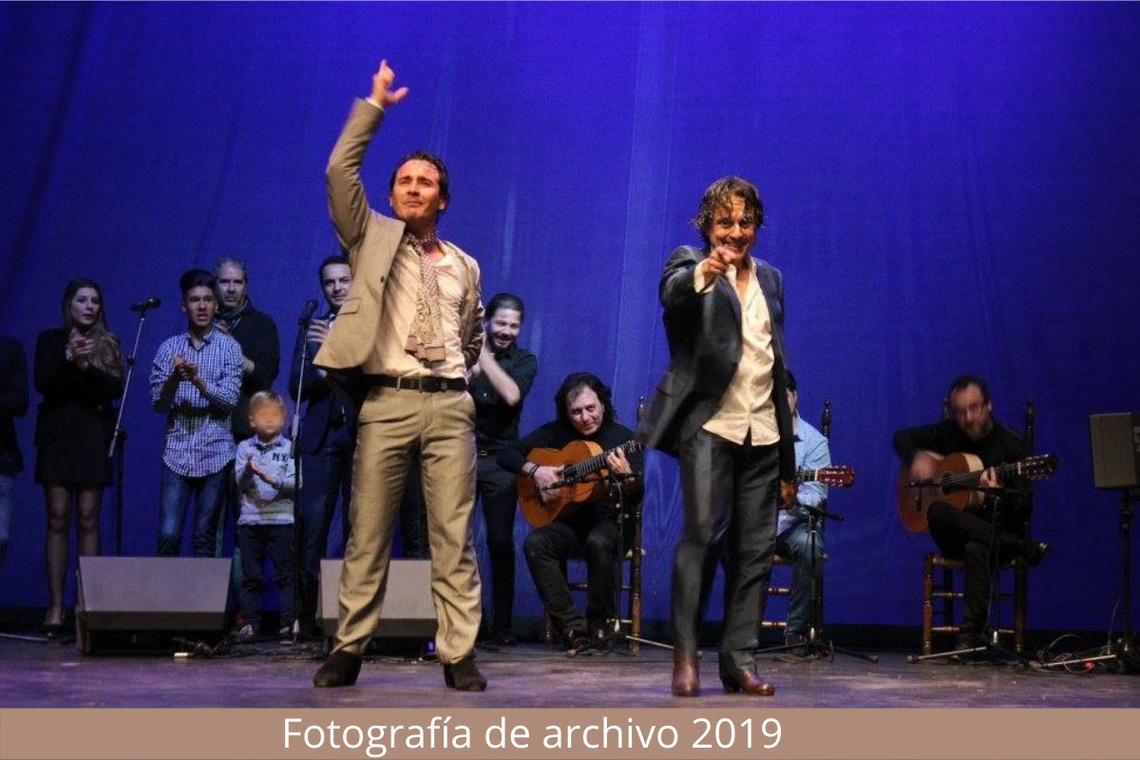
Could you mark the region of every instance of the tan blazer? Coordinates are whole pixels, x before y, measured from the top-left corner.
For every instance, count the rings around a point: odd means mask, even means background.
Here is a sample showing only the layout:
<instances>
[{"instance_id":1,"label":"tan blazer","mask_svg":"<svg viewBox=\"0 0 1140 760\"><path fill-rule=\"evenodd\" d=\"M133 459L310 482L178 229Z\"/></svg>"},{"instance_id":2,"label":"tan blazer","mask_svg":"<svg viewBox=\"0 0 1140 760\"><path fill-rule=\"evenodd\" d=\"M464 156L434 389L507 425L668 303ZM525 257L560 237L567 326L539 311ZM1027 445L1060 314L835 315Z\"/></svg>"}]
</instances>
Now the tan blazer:
<instances>
[{"instance_id":1,"label":"tan blazer","mask_svg":"<svg viewBox=\"0 0 1140 760\"><path fill-rule=\"evenodd\" d=\"M373 349L384 301L384 290L394 258L404 233L404 223L370 209L360 175L364 154L383 118L385 111L359 99L354 102L347 121L333 149L326 171L329 208L337 238L352 267L353 281L347 298L314 360L314 365L327 370L329 384L358 410L368 393L361 368ZM480 299L478 266L473 259L453 244L447 243L463 265L468 281L460 314L464 359L469 368L477 361L483 340L483 309Z\"/></svg>"}]
</instances>

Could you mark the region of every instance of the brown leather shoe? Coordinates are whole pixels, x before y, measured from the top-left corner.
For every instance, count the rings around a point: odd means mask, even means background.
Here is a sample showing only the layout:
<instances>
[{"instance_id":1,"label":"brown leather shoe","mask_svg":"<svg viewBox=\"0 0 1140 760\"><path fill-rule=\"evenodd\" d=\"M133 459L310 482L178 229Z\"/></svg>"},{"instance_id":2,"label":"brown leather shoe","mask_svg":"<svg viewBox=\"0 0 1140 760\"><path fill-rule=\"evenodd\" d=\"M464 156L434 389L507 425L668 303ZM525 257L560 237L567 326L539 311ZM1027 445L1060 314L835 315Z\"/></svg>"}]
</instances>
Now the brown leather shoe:
<instances>
[{"instance_id":1,"label":"brown leather shoe","mask_svg":"<svg viewBox=\"0 0 1140 760\"><path fill-rule=\"evenodd\" d=\"M721 678L725 693L743 693L754 696L774 696L775 688L770 684L764 681L753 671L741 669L728 673L722 673Z\"/></svg>"},{"instance_id":2,"label":"brown leather shoe","mask_svg":"<svg viewBox=\"0 0 1140 760\"><path fill-rule=\"evenodd\" d=\"M698 654L694 652L683 652L674 650L674 664L672 680L672 694L679 697L698 697L700 692Z\"/></svg>"},{"instance_id":3,"label":"brown leather shoe","mask_svg":"<svg viewBox=\"0 0 1140 760\"><path fill-rule=\"evenodd\" d=\"M459 691L485 691L487 684L486 678L480 674L475 665L473 657L467 657L452 664L443 665L445 682L449 688L453 688Z\"/></svg>"},{"instance_id":4,"label":"brown leather shoe","mask_svg":"<svg viewBox=\"0 0 1140 760\"><path fill-rule=\"evenodd\" d=\"M348 652L338 651L331 654L316 673L313 679L314 686L322 688L329 688L355 685L361 666L361 658Z\"/></svg>"}]
</instances>

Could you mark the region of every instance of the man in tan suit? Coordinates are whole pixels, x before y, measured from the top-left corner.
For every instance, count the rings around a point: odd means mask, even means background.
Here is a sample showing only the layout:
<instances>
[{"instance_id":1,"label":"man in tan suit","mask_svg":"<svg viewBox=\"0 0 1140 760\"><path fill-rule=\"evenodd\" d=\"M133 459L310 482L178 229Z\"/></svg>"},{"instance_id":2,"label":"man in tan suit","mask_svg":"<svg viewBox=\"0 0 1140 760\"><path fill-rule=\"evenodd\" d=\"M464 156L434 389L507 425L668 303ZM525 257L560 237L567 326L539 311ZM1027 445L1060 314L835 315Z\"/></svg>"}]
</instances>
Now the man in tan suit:
<instances>
[{"instance_id":1,"label":"man in tan suit","mask_svg":"<svg viewBox=\"0 0 1140 760\"><path fill-rule=\"evenodd\" d=\"M333 651L313 679L316 687L352 686L359 673L362 654L381 617L393 533L411 456L420 450L432 562L432 591L439 624L435 645L448 687L469 691L482 691L487 684L474 665L474 644L480 620L480 581L469 528L474 502L475 474L474 403L466 389L466 372L477 360L483 341L479 270L475 261L456 246L436 237L436 223L449 201L447 168L438 157L422 151L405 156L391 176L389 202L394 219L370 209L359 174L364 153L387 111L406 96L407 88L391 89L396 75L382 61L367 99L356 101L331 155L326 173L330 212L338 238L353 267L351 290L313 363L328 372L328 381L360 409L350 511L351 528L339 590L339 624Z\"/></svg>"}]
</instances>

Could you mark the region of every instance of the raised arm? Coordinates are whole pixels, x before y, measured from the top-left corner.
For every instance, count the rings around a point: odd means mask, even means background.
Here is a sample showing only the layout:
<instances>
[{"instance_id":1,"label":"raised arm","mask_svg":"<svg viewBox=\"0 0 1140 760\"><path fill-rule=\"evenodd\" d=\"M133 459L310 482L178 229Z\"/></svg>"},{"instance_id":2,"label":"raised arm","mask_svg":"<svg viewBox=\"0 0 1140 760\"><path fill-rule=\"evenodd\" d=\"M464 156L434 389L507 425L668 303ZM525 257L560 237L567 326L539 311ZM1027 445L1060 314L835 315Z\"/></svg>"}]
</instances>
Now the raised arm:
<instances>
[{"instance_id":1,"label":"raised arm","mask_svg":"<svg viewBox=\"0 0 1140 760\"><path fill-rule=\"evenodd\" d=\"M326 180L330 214L339 243L352 260L356 249L363 237L370 211L360 174L364 154L384 116L386 108L400 102L407 94L408 88L391 89L396 75L384 60L373 77L371 93L367 99L354 102L350 114L334 147L326 169Z\"/></svg>"}]
</instances>

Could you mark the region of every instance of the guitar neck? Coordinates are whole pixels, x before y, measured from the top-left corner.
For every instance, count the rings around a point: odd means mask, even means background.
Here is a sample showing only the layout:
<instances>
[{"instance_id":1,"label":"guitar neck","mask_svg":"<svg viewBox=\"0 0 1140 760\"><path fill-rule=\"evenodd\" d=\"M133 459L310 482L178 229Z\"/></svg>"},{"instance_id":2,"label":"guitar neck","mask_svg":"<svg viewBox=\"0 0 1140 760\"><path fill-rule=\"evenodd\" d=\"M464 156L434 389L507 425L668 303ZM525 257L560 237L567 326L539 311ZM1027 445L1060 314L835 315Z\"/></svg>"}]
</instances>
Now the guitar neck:
<instances>
[{"instance_id":1,"label":"guitar neck","mask_svg":"<svg viewBox=\"0 0 1140 760\"><path fill-rule=\"evenodd\" d=\"M584 460L564 467L563 472L563 478L567 480L577 480L589 475L597 473L606 466L606 458L611 454L619 450L629 454L640 450L644 447L640 442L632 440Z\"/></svg>"},{"instance_id":2,"label":"guitar neck","mask_svg":"<svg viewBox=\"0 0 1140 760\"><path fill-rule=\"evenodd\" d=\"M979 470L946 477L943 481L944 485L952 486L967 487L977 486L985 470ZM1020 461L995 466L994 468L999 478L1003 477L1006 475L1018 473L1022 463Z\"/></svg>"}]
</instances>

